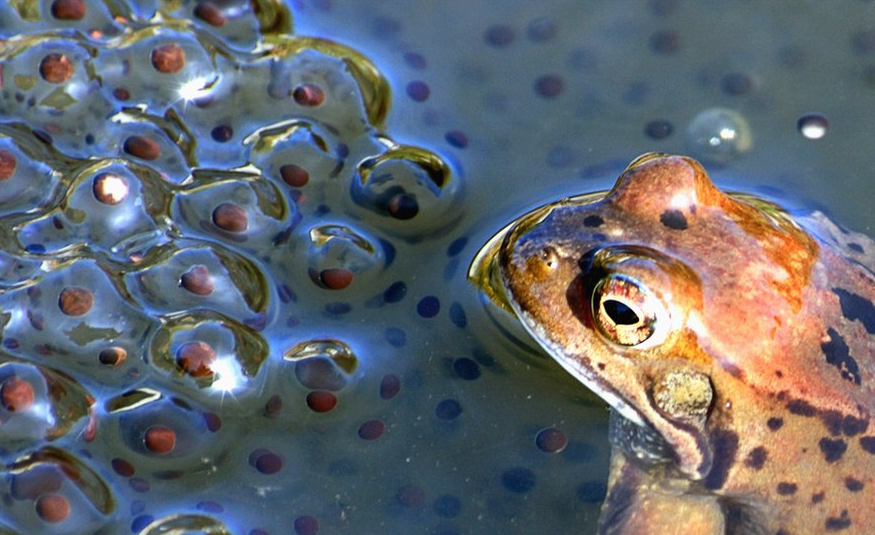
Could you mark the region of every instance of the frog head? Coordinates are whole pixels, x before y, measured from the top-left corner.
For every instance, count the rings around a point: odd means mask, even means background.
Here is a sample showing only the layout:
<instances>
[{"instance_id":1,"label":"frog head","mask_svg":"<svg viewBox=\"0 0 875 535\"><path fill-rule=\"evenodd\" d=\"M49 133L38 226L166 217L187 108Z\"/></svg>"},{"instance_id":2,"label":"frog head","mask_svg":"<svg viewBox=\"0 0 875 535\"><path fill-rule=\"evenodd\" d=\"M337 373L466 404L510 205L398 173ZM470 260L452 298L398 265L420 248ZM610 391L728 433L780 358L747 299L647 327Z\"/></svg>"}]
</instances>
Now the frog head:
<instances>
[{"instance_id":1,"label":"frog head","mask_svg":"<svg viewBox=\"0 0 875 535\"><path fill-rule=\"evenodd\" d=\"M493 297L512 311L538 343L568 371L632 423L655 432L668 444L678 469L689 478L701 479L710 474L719 443L714 432L726 418L730 395L745 384L746 363L756 368L783 349L785 320L799 310L801 298L794 286L797 277L806 277L817 247L771 204L732 197L716 189L701 166L690 158L649 153L633 161L609 192L565 199L525 214L499 233L481 253L475 265L488 263Z\"/></svg>"}]
</instances>

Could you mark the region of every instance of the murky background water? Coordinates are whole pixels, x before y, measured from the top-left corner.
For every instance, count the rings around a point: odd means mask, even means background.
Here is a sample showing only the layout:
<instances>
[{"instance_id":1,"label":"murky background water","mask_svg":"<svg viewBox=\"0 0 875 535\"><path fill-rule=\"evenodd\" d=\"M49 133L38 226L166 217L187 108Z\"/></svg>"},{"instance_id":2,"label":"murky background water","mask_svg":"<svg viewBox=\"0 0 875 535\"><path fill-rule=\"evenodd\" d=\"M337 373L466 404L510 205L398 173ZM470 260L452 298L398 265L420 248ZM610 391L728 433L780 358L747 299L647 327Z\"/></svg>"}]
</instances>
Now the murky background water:
<instances>
[{"instance_id":1,"label":"murky background water","mask_svg":"<svg viewBox=\"0 0 875 535\"><path fill-rule=\"evenodd\" d=\"M0 451L4 464L0 531L11 533L269 533L592 533L606 486L606 408L540 353L502 314L486 306L464 276L476 249L511 218L556 197L609 187L627 162L644 151L682 152L701 158L721 186L769 194L798 209L822 208L852 228L868 233L875 222L869 181L874 170L875 6L872 2L610 1L567 2L295 0L289 14L269 1L41 2L6 2L0 9L2 80L0 91L0 301L3 323L0 374Z\"/></svg>"}]
</instances>

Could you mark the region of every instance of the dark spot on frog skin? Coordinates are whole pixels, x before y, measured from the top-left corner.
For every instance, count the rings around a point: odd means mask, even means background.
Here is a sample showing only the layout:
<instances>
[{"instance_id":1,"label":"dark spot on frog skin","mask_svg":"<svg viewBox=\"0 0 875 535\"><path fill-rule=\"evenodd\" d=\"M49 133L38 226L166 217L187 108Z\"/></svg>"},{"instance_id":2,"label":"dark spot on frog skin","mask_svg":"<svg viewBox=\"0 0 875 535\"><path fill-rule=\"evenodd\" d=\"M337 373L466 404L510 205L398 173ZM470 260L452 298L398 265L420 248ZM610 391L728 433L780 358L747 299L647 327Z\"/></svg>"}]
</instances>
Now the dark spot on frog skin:
<instances>
[{"instance_id":1,"label":"dark spot on frog skin","mask_svg":"<svg viewBox=\"0 0 875 535\"><path fill-rule=\"evenodd\" d=\"M835 439L835 440L824 437L820 439L819 446L824 456L824 459L829 463L835 462L841 459L847 449L847 445L845 441L841 439Z\"/></svg>"},{"instance_id":2,"label":"dark spot on frog skin","mask_svg":"<svg viewBox=\"0 0 875 535\"><path fill-rule=\"evenodd\" d=\"M745 461L746 466L756 470L760 470L763 467L768 456L767 450L762 446L758 446L750 451Z\"/></svg>"},{"instance_id":3,"label":"dark spot on frog skin","mask_svg":"<svg viewBox=\"0 0 875 535\"><path fill-rule=\"evenodd\" d=\"M784 496L792 495L796 493L798 489L798 485L794 483L790 482L779 482L776 488L778 494Z\"/></svg>"},{"instance_id":4,"label":"dark spot on frog skin","mask_svg":"<svg viewBox=\"0 0 875 535\"><path fill-rule=\"evenodd\" d=\"M822 491L814 494L812 494L811 501L814 504L821 503L825 498L825 492Z\"/></svg>"},{"instance_id":5,"label":"dark spot on frog skin","mask_svg":"<svg viewBox=\"0 0 875 535\"><path fill-rule=\"evenodd\" d=\"M710 471L703 481L705 487L711 490L720 489L726 481L730 468L734 465L738 448L739 437L735 432L722 429L715 429L711 438L711 443L713 454L713 464Z\"/></svg>"},{"instance_id":6,"label":"dark spot on frog skin","mask_svg":"<svg viewBox=\"0 0 875 535\"><path fill-rule=\"evenodd\" d=\"M858 253L864 253L864 249L863 248L860 244L853 242L847 242L847 247Z\"/></svg>"},{"instance_id":7,"label":"dark spot on frog skin","mask_svg":"<svg viewBox=\"0 0 875 535\"><path fill-rule=\"evenodd\" d=\"M674 230L685 230L688 226L686 218L682 212L678 210L666 210L660 215L660 220L663 225Z\"/></svg>"},{"instance_id":8,"label":"dark spot on frog skin","mask_svg":"<svg viewBox=\"0 0 875 535\"><path fill-rule=\"evenodd\" d=\"M796 399L798 400L792 400L787 404L787 408L791 414L807 417L811 417L815 415L816 409L811 405L803 400Z\"/></svg>"},{"instance_id":9,"label":"dark spot on frog skin","mask_svg":"<svg viewBox=\"0 0 875 535\"><path fill-rule=\"evenodd\" d=\"M831 340L820 345L826 357L827 362L837 368L840 372L842 378L859 385L861 382L858 364L854 358L850 356L849 349L843 338L835 330L830 328L827 333Z\"/></svg>"},{"instance_id":10,"label":"dark spot on frog skin","mask_svg":"<svg viewBox=\"0 0 875 535\"><path fill-rule=\"evenodd\" d=\"M772 431L776 431L782 427L784 422L782 418L778 417L772 417L767 420L767 424L768 428Z\"/></svg>"},{"instance_id":11,"label":"dark spot on frog skin","mask_svg":"<svg viewBox=\"0 0 875 535\"><path fill-rule=\"evenodd\" d=\"M594 228L601 226L604 222L603 218L597 215L591 215L586 217L583 221L584 226Z\"/></svg>"},{"instance_id":12,"label":"dark spot on frog skin","mask_svg":"<svg viewBox=\"0 0 875 535\"><path fill-rule=\"evenodd\" d=\"M860 445L863 450L870 454L875 454L875 436L866 436L860 438Z\"/></svg>"},{"instance_id":13,"label":"dark spot on frog skin","mask_svg":"<svg viewBox=\"0 0 875 535\"><path fill-rule=\"evenodd\" d=\"M825 523L826 531L838 531L846 529L851 526L852 522L848 515L847 510L842 510L840 517L828 517Z\"/></svg>"},{"instance_id":14,"label":"dark spot on frog skin","mask_svg":"<svg viewBox=\"0 0 875 535\"><path fill-rule=\"evenodd\" d=\"M848 490L852 492L858 492L864 488L865 484L861 481L851 476L845 477L845 485Z\"/></svg>"},{"instance_id":15,"label":"dark spot on frog skin","mask_svg":"<svg viewBox=\"0 0 875 535\"><path fill-rule=\"evenodd\" d=\"M826 411L819 410L803 400L793 400L787 403L788 410L793 414L808 417L817 416L821 419L823 424L831 435L837 436L843 433L848 436L854 436L865 431L868 427L868 421L851 415L846 415L834 410ZM775 417L770 419L766 422L768 426L773 432L783 425L783 419Z\"/></svg>"},{"instance_id":16,"label":"dark spot on frog skin","mask_svg":"<svg viewBox=\"0 0 875 535\"><path fill-rule=\"evenodd\" d=\"M723 363L723 369L732 376L739 379L743 378L742 372L741 368L734 364L729 362L725 362L727 363Z\"/></svg>"},{"instance_id":17,"label":"dark spot on frog skin","mask_svg":"<svg viewBox=\"0 0 875 535\"><path fill-rule=\"evenodd\" d=\"M875 305L870 301L858 295L841 288L833 288L833 292L839 297L841 309L844 316L851 320L859 320L864 326L867 332L871 334L875 333Z\"/></svg>"},{"instance_id":18,"label":"dark spot on frog skin","mask_svg":"<svg viewBox=\"0 0 875 535\"><path fill-rule=\"evenodd\" d=\"M824 411L821 416L824 425L830 433L835 436L840 434L843 422L843 415L838 411Z\"/></svg>"},{"instance_id":19,"label":"dark spot on frog skin","mask_svg":"<svg viewBox=\"0 0 875 535\"><path fill-rule=\"evenodd\" d=\"M842 430L845 435L850 436L854 436L863 432L868 428L868 420L858 418L848 415L846 415L843 420L842 425Z\"/></svg>"}]
</instances>

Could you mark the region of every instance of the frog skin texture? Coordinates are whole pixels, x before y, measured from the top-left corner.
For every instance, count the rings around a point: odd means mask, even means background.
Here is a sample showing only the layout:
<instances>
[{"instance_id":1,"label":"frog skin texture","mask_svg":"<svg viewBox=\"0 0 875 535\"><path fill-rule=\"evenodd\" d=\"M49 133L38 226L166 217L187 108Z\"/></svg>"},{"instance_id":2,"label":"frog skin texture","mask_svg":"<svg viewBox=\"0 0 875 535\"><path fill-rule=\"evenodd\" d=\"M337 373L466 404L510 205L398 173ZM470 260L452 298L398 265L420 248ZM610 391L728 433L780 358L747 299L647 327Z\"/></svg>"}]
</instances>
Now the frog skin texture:
<instances>
[{"instance_id":1,"label":"frog skin texture","mask_svg":"<svg viewBox=\"0 0 875 535\"><path fill-rule=\"evenodd\" d=\"M505 229L492 266L507 303L530 333L555 360L612 406L612 459L607 494L599 524L599 534L782 535L875 533L875 425L869 425L875 405L875 277L872 270L875 244L865 236L843 230L820 214L794 219L777 206L751 196L725 194L716 188L698 162L686 157L648 153L631 163L610 192L561 200L523 216Z\"/></svg>"}]
</instances>

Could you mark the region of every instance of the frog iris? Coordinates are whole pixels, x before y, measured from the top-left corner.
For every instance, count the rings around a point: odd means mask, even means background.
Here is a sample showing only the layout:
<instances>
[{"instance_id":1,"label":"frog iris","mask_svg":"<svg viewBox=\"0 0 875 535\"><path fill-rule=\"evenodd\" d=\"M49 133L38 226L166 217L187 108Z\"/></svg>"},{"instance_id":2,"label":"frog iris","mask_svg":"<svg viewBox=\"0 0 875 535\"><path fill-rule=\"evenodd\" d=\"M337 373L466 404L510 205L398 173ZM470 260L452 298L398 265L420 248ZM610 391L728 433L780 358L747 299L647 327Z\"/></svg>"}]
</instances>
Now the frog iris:
<instances>
[{"instance_id":1,"label":"frog iris","mask_svg":"<svg viewBox=\"0 0 875 535\"><path fill-rule=\"evenodd\" d=\"M600 279L593 287L591 298L591 316L600 334L611 342L623 346L631 347L638 346L651 339L657 331L658 324L667 313L665 307L638 281L631 277L620 274L610 274Z\"/></svg>"}]
</instances>

